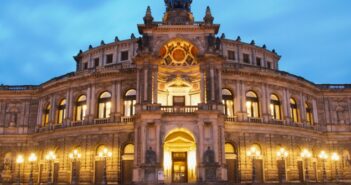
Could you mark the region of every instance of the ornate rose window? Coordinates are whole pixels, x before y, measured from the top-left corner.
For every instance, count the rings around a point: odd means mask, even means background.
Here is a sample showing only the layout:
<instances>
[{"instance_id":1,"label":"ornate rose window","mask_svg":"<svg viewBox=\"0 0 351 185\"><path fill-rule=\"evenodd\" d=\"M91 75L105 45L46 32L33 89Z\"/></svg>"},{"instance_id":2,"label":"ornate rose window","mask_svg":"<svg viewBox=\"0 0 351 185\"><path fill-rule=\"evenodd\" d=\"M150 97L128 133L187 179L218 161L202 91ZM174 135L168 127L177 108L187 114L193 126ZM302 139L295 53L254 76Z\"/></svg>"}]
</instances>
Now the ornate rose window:
<instances>
[{"instance_id":1,"label":"ornate rose window","mask_svg":"<svg viewBox=\"0 0 351 185\"><path fill-rule=\"evenodd\" d=\"M195 58L197 51L197 49L191 44L187 42L178 40L170 42L163 47L162 47L160 52L162 59L161 65L174 66L190 66L197 65L197 62Z\"/></svg>"}]
</instances>

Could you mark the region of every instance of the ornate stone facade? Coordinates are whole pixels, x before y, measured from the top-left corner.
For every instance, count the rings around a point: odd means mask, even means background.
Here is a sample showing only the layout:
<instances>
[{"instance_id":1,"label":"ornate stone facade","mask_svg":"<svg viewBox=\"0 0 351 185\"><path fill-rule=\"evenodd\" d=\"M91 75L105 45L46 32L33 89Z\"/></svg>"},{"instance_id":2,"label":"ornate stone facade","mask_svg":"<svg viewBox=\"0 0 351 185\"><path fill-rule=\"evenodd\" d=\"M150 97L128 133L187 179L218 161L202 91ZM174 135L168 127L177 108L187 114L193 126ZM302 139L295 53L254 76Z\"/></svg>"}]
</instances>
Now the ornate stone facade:
<instances>
[{"instance_id":1,"label":"ornate stone facade","mask_svg":"<svg viewBox=\"0 0 351 185\"><path fill-rule=\"evenodd\" d=\"M142 23L138 26L141 37L137 39L133 34L130 39L108 43L79 52L76 58L77 71L56 78L37 86L0 86L0 183L6 184L20 182L26 184L36 183L70 184L114 184L199 183L203 182L226 183L330 182L334 181L351 183L351 85L325 85L315 84L297 76L279 70L278 65L280 57L277 53L255 45L255 41L246 44L239 38L231 41L224 36L218 37L219 25L212 23L214 19L208 7L203 22L195 22L191 10L191 0L166 0L167 9L162 22L155 22L149 7ZM37 156L37 160L28 161L31 154Z\"/></svg>"}]
</instances>

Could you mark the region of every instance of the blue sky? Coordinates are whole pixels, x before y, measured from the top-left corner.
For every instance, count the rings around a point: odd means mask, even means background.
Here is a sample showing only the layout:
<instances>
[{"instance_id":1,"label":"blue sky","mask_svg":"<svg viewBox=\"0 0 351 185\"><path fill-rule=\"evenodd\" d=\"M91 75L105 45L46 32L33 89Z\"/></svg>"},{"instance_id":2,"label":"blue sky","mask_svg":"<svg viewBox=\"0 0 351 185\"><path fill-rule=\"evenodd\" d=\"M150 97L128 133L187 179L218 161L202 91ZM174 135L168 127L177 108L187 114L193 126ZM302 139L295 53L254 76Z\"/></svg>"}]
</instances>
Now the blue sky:
<instances>
[{"instance_id":1,"label":"blue sky","mask_svg":"<svg viewBox=\"0 0 351 185\"><path fill-rule=\"evenodd\" d=\"M20 85L25 84L40 84L52 78L75 70L75 62L72 57L81 49L86 50L91 43L95 47L102 40L111 43L116 35L121 39L128 39L131 33L137 34L136 24L141 23L147 6L151 6L153 14L156 20L161 20L165 8L163 0L0 0L0 84ZM254 39L258 45L266 44L269 49L275 48L282 57L280 64L280 69L303 77L316 83L351 83L351 0L208 0L194 0L192 8L196 20L202 20L207 4L211 7L216 23L221 24L220 33L224 32L228 38L235 39L239 34L244 42L249 42Z\"/></svg>"}]
</instances>

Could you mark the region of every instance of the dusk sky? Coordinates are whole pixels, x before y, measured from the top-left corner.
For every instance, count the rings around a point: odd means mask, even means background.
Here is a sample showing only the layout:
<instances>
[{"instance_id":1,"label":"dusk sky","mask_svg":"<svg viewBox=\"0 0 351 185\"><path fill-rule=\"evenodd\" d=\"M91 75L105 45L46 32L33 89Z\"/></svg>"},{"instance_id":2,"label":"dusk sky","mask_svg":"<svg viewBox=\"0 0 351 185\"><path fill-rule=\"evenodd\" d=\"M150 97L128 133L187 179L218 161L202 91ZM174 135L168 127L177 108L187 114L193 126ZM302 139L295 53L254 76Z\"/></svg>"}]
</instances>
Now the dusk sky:
<instances>
[{"instance_id":1,"label":"dusk sky","mask_svg":"<svg viewBox=\"0 0 351 185\"><path fill-rule=\"evenodd\" d=\"M132 32L138 36L137 24L142 23L147 5L151 6L153 15L157 21L161 20L165 9L164 0L0 0L0 84L15 85L40 84L54 77L62 75L75 70L75 62L72 56L76 55L80 49L84 50L88 49L89 43L97 47L102 39L107 43L112 42L116 35L121 39L129 39ZM211 7L215 22L221 25L220 34L224 32L227 38L235 39L239 34L244 42L255 40L257 45L267 44L268 49L275 49L282 58L280 62L280 69L299 76L316 83L351 83L351 0L193 0L192 9L196 20L202 20L207 4Z\"/></svg>"}]
</instances>

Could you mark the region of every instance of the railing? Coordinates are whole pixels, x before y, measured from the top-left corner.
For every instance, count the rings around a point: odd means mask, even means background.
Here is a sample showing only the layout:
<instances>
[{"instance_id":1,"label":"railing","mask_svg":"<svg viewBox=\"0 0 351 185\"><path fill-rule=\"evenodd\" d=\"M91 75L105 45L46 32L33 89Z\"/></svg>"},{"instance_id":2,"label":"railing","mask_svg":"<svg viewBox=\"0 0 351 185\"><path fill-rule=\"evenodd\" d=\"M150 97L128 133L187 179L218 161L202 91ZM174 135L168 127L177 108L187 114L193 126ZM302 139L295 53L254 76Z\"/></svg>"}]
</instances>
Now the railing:
<instances>
[{"instance_id":1,"label":"railing","mask_svg":"<svg viewBox=\"0 0 351 185\"><path fill-rule=\"evenodd\" d=\"M131 117L130 116L126 117L121 117L121 122L124 123L133 123L135 121L135 117Z\"/></svg>"},{"instance_id":2,"label":"railing","mask_svg":"<svg viewBox=\"0 0 351 185\"><path fill-rule=\"evenodd\" d=\"M161 111L162 111L166 113L193 113L197 111L198 110L198 106L161 106Z\"/></svg>"},{"instance_id":3,"label":"railing","mask_svg":"<svg viewBox=\"0 0 351 185\"><path fill-rule=\"evenodd\" d=\"M78 121L74 121L69 123L57 124L53 124L45 126L37 126L35 130L35 132L40 132L51 131L66 128L77 127L93 125L115 124L128 123L132 123L135 121L135 117L133 116L125 116L127 117L122 117L118 120L115 121L111 118L95 119L91 121L86 120Z\"/></svg>"},{"instance_id":4,"label":"railing","mask_svg":"<svg viewBox=\"0 0 351 185\"><path fill-rule=\"evenodd\" d=\"M16 91L19 91L32 90L36 89L38 86L30 85L16 86L0 85L0 90Z\"/></svg>"},{"instance_id":5,"label":"railing","mask_svg":"<svg viewBox=\"0 0 351 185\"><path fill-rule=\"evenodd\" d=\"M290 122L283 120L269 119L271 120L265 121L261 118L255 118L239 119L236 117L226 117L225 120L228 123L254 123L259 124L276 125L292 127L295 127L313 130L322 131L327 131L325 126L317 125L313 125L306 123L300 123Z\"/></svg>"}]
</instances>

